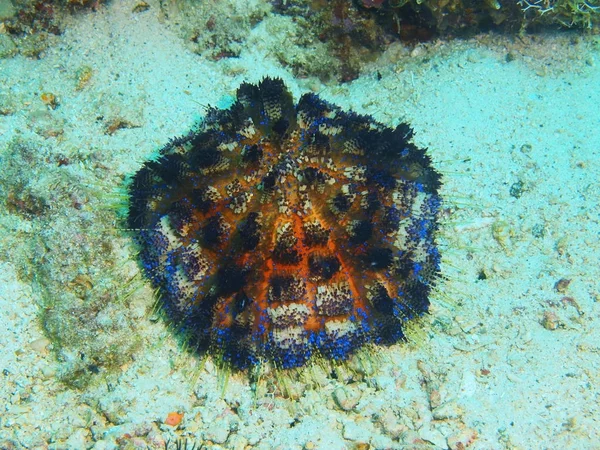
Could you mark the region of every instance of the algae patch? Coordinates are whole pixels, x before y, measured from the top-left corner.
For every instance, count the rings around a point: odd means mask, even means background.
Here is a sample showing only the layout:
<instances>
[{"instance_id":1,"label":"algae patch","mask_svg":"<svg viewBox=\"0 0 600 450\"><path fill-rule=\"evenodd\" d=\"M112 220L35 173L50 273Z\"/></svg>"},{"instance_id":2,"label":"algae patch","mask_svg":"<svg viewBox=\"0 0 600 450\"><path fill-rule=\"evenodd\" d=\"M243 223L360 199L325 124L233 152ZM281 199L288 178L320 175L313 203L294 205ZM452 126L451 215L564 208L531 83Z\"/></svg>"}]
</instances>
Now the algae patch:
<instances>
[{"instance_id":1,"label":"algae patch","mask_svg":"<svg viewBox=\"0 0 600 450\"><path fill-rule=\"evenodd\" d=\"M135 264L127 264L129 241L118 228L119 219L109 203L119 201L99 179L111 178L99 164L95 164L93 155L73 154L68 157L56 155L46 141L38 138L26 140L18 138L10 142L1 158L3 167L0 177L3 205L6 211L0 224L8 238L0 249L2 257L12 260L20 269L19 277L35 285L41 300L39 307L41 324L52 341L59 364L59 376L65 382L76 387L85 387L96 373L128 364L144 339L135 324L144 316L153 296L136 283L139 270ZM17 240L26 244L16 245Z\"/></svg>"}]
</instances>

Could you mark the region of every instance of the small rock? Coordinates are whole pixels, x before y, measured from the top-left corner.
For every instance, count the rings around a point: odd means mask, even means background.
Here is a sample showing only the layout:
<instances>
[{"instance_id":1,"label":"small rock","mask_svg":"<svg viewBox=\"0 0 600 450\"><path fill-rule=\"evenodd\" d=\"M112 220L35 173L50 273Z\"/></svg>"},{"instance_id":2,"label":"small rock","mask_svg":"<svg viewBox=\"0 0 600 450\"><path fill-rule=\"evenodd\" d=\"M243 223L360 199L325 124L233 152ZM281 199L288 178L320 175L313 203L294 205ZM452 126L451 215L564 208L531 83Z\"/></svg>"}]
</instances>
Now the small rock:
<instances>
[{"instance_id":1,"label":"small rock","mask_svg":"<svg viewBox=\"0 0 600 450\"><path fill-rule=\"evenodd\" d=\"M261 440L263 438L257 429L253 429L249 431L246 431L246 437L248 441L248 443L251 448L257 446Z\"/></svg>"},{"instance_id":2,"label":"small rock","mask_svg":"<svg viewBox=\"0 0 600 450\"><path fill-rule=\"evenodd\" d=\"M133 13L139 13L148 10L150 7L150 5L144 1L139 1L134 7L132 10Z\"/></svg>"},{"instance_id":3,"label":"small rock","mask_svg":"<svg viewBox=\"0 0 600 450\"><path fill-rule=\"evenodd\" d=\"M112 136L114 134L120 129L131 128L137 128L141 126L126 119L119 117L115 117L107 121L105 125L105 134Z\"/></svg>"},{"instance_id":4,"label":"small rock","mask_svg":"<svg viewBox=\"0 0 600 450\"><path fill-rule=\"evenodd\" d=\"M88 430L83 428L79 428L67 439L66 444L67 448L71 449L83 449L87 447L86 445Z\"/></svg>"},{"instance_id":5,"label":"small rock","mask_svg":"<svg viewBox=\"0 0 600 450\"><path fill-rule=\"evenodd\" d=\"M419 431L419 435L422 440L429 442L440 448L444 448L446 443L446 439L445 438L440 431L434 428L430 428L429 426L423 426Z\"/></svg>"},{"instance_id":6,"label":"small rock","mask_svg":"<svg viewBox=\"0 0 600 450\"><path fill-rule=\"evenodd\" d=\"M433 418L437 420L452 419L457 418L462 415L462 411L458 405L455 402L452 401L445 403L436 408L432 412Z\"/></svg>"},{"instance_id":7,"label":"small rock","mask_svg":"<svg viewBox=\"0 0 600 450\"><path fill-rule=\"evenodd\" d=\"M353 421L349 421L344 425L343 436L345 439L357 442L368 443L370 439L371 435L371 431L367 425L370 424L365 421L363 421L360 425Z\"/></svg>"},{"instance_id":8,"label":"small rock","mask_svg":"<svg viewBox=\"0 0 600 450\"><path fill-rule=\"evenodd\" d=\"M556 282L554 286L555 290L560 293L564 293L566 292L569 285L570 285L571 281L570 279L561 278L561 279Z\"/></svg>"},{"instance_id":9,"label":"small rock","mask_svg":"<svg viewBox=\"0 0 600 450\"><path fill-rule=\"evenodd\" d=\"M395 385L395 381L394 377L381 375L374 378L375 384L377 389L380 390L394 390L396 386Z\"/></svg>"},{"instance_id":10,"label":"small rock","mask_svg":"<svg viewBox=\"0 0 600 450\"><path fill-rule=\"evenodd\" d=\"M410 56L414 58L417 57L423 56L425 54L425 50L423 46L422 45L418 45L411 51Z\"/></svg>"},{"instance_id":11,"label":"small rock","mask_svg":"<svg viewBox=\"0 0 600 450\"><path fill-rule=\"evenodd\" d=\"M429 395L429 402L432 409L434 409L438 407L442 404L442 399L441 394L439 388L439 386L432 386L431 391L430 389L428 393Z\"/></svg>"},{"instance_id":12,"label":"small rock","mask_svg":"<svg viewBox=\"0 0 600 450\"><path fill-rule=\"evenodd\" d=\"M103 440L97 440L91 450L106 450L112 447L110 445L107 441Z\"/></svg>"},{"instance_id":13,"label":"small rock","mask_svg":"<svg viewBox=\"0 0 600 450\"><path fill-rule=\"evenodd\" d=\"M481 59L481 57L479 53L474 52L470 52L467 57L467 61L471 62L472 63L476 63L480 61Z\"/></svg>"},{"instance_id":14,"label":"small rock","mask_svg":"<svg viewBox=\"0 0 600 450\"><path fill-rule=\"evenodd\" d=\"M567 252L569 246L568 237L564 236L557 240L557 241L555 245L555 248L558 254L562 256L563 255Z\"/></svg>"},{"instance_id":15,"label":"small rock","mask_svg":"<svg viewBox=\"0 0 600 450\"><path fill-rule=\"evenodd\" d=\"M245 450L248 445L248 440L244 437L238 434L234 434L228 439L227 444L227 448L229 448L233 450Z\"/></svg>"},{"instance_id":16,"label":"small rock","mask_svg":"<svg viewBox=\"0 0 600 450\"><path fill-rule=\"evenodd\" d=\"M50 344L50 340L44 337L45 338L40 338L33 341L29 344L30 348L39 354L46 354L48 350L47 348Z\"/></svg>"},{"instance_id":17,"label":"small rock","mask_svg":"<svg viewBox=\"0 0 600 450\"><path fill-rule=\"evenodd\" d=\"M18 47L20 54L26 57L32 57L37 58L48 46L48 34L38 33L33 33L35 34L30 34L17 41Z\"/></svg>"},{"instance_id":18,"label":"small rock","mask_svg":"<svg viewBox=\"0 0 600 450\"><path fill-rule=\"evenodd\" d=\"M542 326L547 329L550 330L556 330L560 325L560 321L558 317L554 312L550 310L545 310L547 311L544 311L543 317L541 321Z\"/></svg>"},{"instance_id":19,"label":"small rock","mask_svg":"<svg viewBox=\"0 0 600 450\"><path fill-rule=\"evenodd\" d=\"M407 427L403 424L399 422L397 416L390 410L389 410L379 417L379 421L385 433L393 439L397 439L401 434L407 430Z\"/></svg>"},{"instance_id":20,"label":"small rock","mask_svg":"<svg viewBox=\"0 0 600 450\"><path fill-rule=\"evenodd\" d=\"M50 364L41 368L41 374L44 379L48 379L52 378L57 375L56 374L57 370L55 365L54 364Z\"/></svg>"},{"instance_id":21,"label":"small rock","mask_svg":"<svg viewBox=\"0 0 600 450\"><path fill-rule=\"evenodd\" d=\"M338 387L333 393L333 397L336 403L341 409L345 411L349 411L355 408L359 401L361 396L360 392L352 386Z\"/></svg>"},{"instance_id":22,"label":"small rock","mask_svg":"<svg viewBox=\"0 0 600 450\"><path fill-rule=\"evenodd\" d=\"M371 442L372 448L377 449L390 449L395 448L393 440L388 436L377 433L372 437Z\"/></svg>"},{"instance_id":23,"label":"small rock","mask_svg":"<svg viewBox=\"0 0 600 450\"><path fill-rule=\"evenodd\" d=\"M477 433L475 429L469 428L465 428L447 438L447 443L448 447L452 450L461 450L467 447L473 443L477 438Z\"/></svg>"},{"instance_id":24,"label":"small rock","mask_svg":"<svg viewBox=\"0 0 600 450\"><path fill-rule=\"evenodd\" d=\"M4 34L0 34L0 58L9 58L14 56L17 52L17 48L10 36Z\"/></svg>"},{"instance_id":25,"label":"small rock","mask_svg":"<svg viewBox=\"0 0 600 450\"><path fill-rule=\"evenodd\" d=\"M222 419L208 427L206 434L206 439L218 444L222 444L226 442L228 437L230 433L230 428L229 423L226 419Z\"/></svg>"},{"instance_id":26,"label":"small rock","mask_svg":"<svg viewBox=\"0 0 600 450\"><path fill-rule=\"evenodd\" d=\"M371 447L369 443L363 442L359 442L354 445L354 450L370 450Z\"/></svg>"},{"instance_id":27,"label":"small rock","mask_svg":"<svg viewBox=\"0 0 600 450\"><path fill-rule=\"evenodd\" d=\"M403 444L410 448L414 445L415 442L419 442L420 441L420 437L416 431L409 429L401 435L399 439L400 444Z\"/></svg>"}]
</instances>

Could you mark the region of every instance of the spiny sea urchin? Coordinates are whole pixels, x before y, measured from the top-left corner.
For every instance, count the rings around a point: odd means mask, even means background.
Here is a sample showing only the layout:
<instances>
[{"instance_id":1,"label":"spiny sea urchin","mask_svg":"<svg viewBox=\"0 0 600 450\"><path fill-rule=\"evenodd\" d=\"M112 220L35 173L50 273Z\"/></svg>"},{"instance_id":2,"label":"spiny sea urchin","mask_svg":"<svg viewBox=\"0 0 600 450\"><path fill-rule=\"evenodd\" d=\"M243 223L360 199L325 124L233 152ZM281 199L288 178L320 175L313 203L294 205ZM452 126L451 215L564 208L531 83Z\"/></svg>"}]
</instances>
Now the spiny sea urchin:
<instances>
[{"instance_id":1,"label":"spiny sea urchin","mask_svg":"<svg viewBox=\"0 0 600 450\"><path fill-rule=\"evenodd\" d=\"M296 106L281 79L266 78L257 85L243 83L237 91L237 99L228 110L210 109L202 124L183 138L175 139L162 149L158 159L146 162L133 178L130 188L129 226L137 231L144 271L161 292L165 310L199 351L212 350L236 367L244 368L266 359L283 368L303 366L314 353L339 361L367 342L390 344L403 338L403 322L428 311L430 290L439 270L439 255L434 239L439 201L440 175L431 166L429 156L411 143L412 129L404 123L391 130L369 117L346 112L312 94L304 94Z\"/></svg>"}]
</instances>

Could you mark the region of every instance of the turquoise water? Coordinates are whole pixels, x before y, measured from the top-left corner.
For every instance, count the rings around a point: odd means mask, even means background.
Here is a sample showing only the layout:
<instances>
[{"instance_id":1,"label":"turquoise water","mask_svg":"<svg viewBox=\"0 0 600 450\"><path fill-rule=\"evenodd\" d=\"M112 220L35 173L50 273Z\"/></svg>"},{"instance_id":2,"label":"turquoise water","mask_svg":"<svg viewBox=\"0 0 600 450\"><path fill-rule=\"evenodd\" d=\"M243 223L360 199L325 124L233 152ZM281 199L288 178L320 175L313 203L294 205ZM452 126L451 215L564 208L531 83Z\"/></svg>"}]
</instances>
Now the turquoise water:
<instances>
[{"instance_id":1,"label":"turquoise water","mask_svg":"<svg viewBox=\"0 0 600 450\"><path fill-rule=\"evenodd\" d=\"M369 55L347 83L325 75L334 69L315 70L315 60L334 65L316 40L292 47L303 28L289 17L264 11L262 2L240 5L231 15L252 9L246 28L231 30L236 39L224 40L225 33L203 33L228 22L219 18L196 33L174 25L160 6L115 2L68 16L62 35L50 35L39 57L16 54L0 60L0 181L3 212L0 216L0 317L1 321L0 448L163 448L181 438L208 448L318 449L387 448L524 448L597 448L598 300L599 89L600 77L598 37L580 32L513 36L491 35L408 46L395 42L379 55ZM315 363L305 372L276 375L272 371L223 373L216 360L191 355L155 309L153 289L143 276L125 219L127 179L170 138L183 135L206 114L208 104L227 108L241 82L256 82L266 76L282 77L296 100L308 91L344 108L370 115L388 127L407 121L415 130L414 144L426 148L443 177L440 243L442 275L429 313L409 334L409 343L371 349L340 368Z\"/></svg>"}]
</instances>

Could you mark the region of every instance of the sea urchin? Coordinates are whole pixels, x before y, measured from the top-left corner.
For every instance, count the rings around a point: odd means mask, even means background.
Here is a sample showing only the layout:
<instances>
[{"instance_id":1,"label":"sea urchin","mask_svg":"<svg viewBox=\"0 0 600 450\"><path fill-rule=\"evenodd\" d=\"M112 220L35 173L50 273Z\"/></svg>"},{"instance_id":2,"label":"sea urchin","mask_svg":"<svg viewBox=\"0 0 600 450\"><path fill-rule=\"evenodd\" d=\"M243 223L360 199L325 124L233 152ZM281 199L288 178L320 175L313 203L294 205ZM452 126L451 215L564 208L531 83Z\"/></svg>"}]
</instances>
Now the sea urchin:
<instances>
[{"instance_id":1,"label":"sea urchin","mask_svg":"<svg viewBox=\"0 0 600 450\"><path fill-rule=\"evenodd\" d=\"M210 109L203 123L185 137L173 140L161 150L159 158L146 162L133 178L130 188L129 226L136 231L144 271L161 293L161 301L169 316L199 351L212 351L237 368L244 368L266 359L281 368L300 367L314 354L341 361L364 343L391 344L403 338L403 322L428 311L430 290L439 270L439 254L435 245L436 217L439 206L440 175L431 167L429 156L410 142L412 130L406 123L390 129L365 116L346 112L312 94L304 94L296 105L281 79L266 78L257 85L243 83L237 91L237 100L226 110Z\"/></svg>"}]
</instances>

